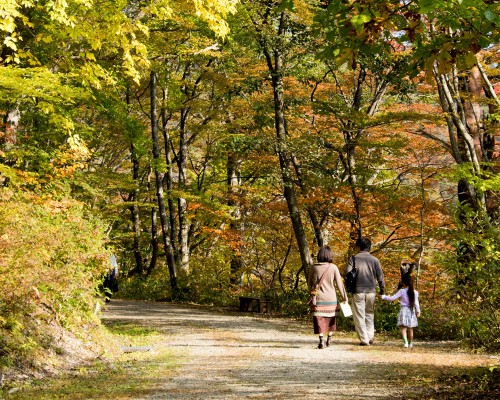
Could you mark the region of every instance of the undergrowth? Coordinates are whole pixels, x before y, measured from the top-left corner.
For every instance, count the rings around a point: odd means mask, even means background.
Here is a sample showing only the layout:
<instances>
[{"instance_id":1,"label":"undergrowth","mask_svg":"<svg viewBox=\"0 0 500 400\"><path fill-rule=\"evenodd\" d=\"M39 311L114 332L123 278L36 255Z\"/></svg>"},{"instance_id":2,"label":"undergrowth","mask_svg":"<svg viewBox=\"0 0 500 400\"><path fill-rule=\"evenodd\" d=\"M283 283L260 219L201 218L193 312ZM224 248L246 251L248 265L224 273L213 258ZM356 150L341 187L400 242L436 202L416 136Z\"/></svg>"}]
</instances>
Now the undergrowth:
<instances>
[{"instance_id":1,"label":"undergrowth","mask_svg":"<svg viewBox=\"0 0 500 400\"><path fill-rule=\"evenodd\" d=\"M418 391L409 390L402 400L415 400L424 398L430 400L434 399L449 400L491 400L500 398L500 366L493 366L491 367L479 367L442 372L437 373L434 378L427 380L426 384L420 387Z\"/></svg>"},{"instance_id":2,"label":"undergrowth","mask_svg":"<svg viewBox=\"0 0 500 400\"><path fill-rule=\"evenodd\" d=\"M162 336L157 330L129 323L113 322L106 325L111 334L108 338L110 350L109 358L102 359L98 358L91 362L79 366L56 377L37 380L32 380L23 386L17 387L13 386L0 389L0 399L11 400L44 400L63 399L67 400L108 399L135 399L144 397L156 392L160 383L175 371L176 359L168 349L159 349L154 351L134 352L122 352L122 347L152 347L159 342Z\"/></svg>"}]
</instances>

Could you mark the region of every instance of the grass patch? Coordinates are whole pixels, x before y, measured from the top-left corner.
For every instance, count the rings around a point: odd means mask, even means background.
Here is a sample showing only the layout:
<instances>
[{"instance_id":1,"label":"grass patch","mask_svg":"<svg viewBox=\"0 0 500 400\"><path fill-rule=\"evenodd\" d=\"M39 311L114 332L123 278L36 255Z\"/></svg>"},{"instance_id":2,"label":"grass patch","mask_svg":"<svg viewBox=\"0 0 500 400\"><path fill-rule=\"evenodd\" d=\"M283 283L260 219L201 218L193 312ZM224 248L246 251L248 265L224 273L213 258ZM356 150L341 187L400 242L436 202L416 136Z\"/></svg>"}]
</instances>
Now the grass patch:
<instances>
[{"instance_id":1,"label":"grass patch","mask_svg":"<svg viewBox=\"0 0 500 400\"><path fill-rule=\"evenodd\" d=\"M129 322L116 321L118 322L104 322L105 325L110 332L119 340L126 340L131 342L135 345L141 344L147 342L156 342L162 339L163 333L154 328L141 325L137 325Z\"/></svg>"},{"instance_id":2,"label":"grass patch","mask_svg":"<svg viewBox=\"0 0 500 400\"><path fill-rule=\"evenodd\" d=\"M493 366L491 367L482 367L442 369L438 370L432 375L428 373L419 374L414 372L413 377L414 385L413 389L409 389L403 400L415 400L424 398L431 400L435 399L446 400L485 400L500 399L500 366ZM418 385L418 390L414 387Z\"/></svg>"},{"instance_id":3,"label":"grass patch","mask_svg":"<svg viewBox=\"0 0 500 400\"><path fill-rule=\"evenodd\" d=\"M176 355L171 349L158 347L152 351L125 353L118 351L110 352L116 354L112 359L104 361L96 361L61 375L56 378L50 378L39 381L34 380L15 391L9 390L0 391L0 399L11 400L54 400L58 399L71 400L84 400L93 399L106 400L135 399L144 397L160 391L163 383L174 375L178 364ZM159 343L164 336L158 330L129 323L119 322L106 325L116 340L112 345L119 346L153 346Z\"/></svg>"}]
</instances>

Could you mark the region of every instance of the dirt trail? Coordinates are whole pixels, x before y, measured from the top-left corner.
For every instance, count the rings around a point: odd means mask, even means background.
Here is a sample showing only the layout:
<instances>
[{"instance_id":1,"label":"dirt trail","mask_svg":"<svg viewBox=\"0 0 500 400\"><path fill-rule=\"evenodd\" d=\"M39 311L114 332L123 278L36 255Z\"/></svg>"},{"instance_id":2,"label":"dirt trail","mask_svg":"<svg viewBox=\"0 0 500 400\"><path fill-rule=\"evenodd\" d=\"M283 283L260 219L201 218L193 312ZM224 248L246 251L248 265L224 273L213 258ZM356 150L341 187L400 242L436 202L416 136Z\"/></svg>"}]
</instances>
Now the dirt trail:
<instances>
[{"instance_id":1,"label":"dirt trail","mask_svg":"<svg viewBox=\"0 0 500 400\"><path fill-rule=\"evenodd\" d=\"M104 319L110 321L128 321L156 328L165 334L165 341L155 346L155 350L166 346L180 359L180 365L172 379L165 382L156 394L143 400L233 399L404 399L406 390L417 391L428 374L451 367L495 364L499 361L487 356L471 355L437 343L426 343L418 342L412 352L404 351L399 341L377 341L371 348L359 347L354 334L336 334L333 346L322 350L316 349L317 339L312 333L311 327L292 321L242 313L222 313L210 308L160 303L113 300L104 311Z\"/></svg>"}]
</instances>

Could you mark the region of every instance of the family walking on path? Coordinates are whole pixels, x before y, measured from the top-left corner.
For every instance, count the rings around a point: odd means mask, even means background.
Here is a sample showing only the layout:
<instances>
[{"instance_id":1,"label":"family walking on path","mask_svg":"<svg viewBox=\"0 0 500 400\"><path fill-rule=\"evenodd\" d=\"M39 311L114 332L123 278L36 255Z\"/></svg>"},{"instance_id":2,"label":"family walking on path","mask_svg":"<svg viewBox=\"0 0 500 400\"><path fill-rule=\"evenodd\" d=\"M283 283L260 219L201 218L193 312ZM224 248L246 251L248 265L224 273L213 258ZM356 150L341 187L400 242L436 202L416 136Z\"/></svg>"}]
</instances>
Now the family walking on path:
<instances>
[{"instance_id":1,"label":"family walking on path","mask_svg":"<svg viewBox=\"0 0 500 400\"><path fill-rule=\"evenodd\" d=\"M380 299L391 301L400 299L400 308L397 323L401 330L405 348L413 348L413 330L418 324L417 319L420 315L420 307L418 299L418 293L414 288L410 270L402 275L402 288L392 296L385 296L385 284L383 271L379 260L371 254L371 240L365 237L361 237L355 242L358 253L350 258L345 272L347 274L354 269L356 273L354 288L352 294L352 311L355 330L360 342L359 346L370 346L374 341L375 330L374 326L376 291L378 283ZM309 271L308 280L308 286L315 299L311 307L313 319L314 334L319 335L319 349L330 346L333 333L336 329L336 313L338 313L340 304L337 299L337 289L344 303L348 302L347 292L338 268L333 262L333 252L329 246L323 246L318 252L317 261ZM325 343L324 334L328 335Z\"/></svg>"}]
</instances>

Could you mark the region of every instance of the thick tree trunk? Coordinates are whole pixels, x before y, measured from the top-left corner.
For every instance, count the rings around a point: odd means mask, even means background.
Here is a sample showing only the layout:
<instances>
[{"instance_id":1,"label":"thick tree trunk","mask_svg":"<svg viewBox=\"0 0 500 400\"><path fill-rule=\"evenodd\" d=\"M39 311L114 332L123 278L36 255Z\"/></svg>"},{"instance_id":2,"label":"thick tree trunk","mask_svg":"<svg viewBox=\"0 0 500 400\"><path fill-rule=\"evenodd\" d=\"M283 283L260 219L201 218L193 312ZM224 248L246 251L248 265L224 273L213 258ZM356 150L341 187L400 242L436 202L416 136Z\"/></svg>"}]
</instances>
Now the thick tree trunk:
<instances>
[{"instance_id":1,"label":"thick tree trunk","mask_svg":"<svg viewBox=\"0 0 500 400\"><path fill-rule=\"evenodd\" d=\"M467 81L461 83L458 74L455 70L446 75L439 74L437 65L434 69L434 74L440 97L441 106L446 115L451 146L455 160L458 164L469 163L472 167L473 173L478 176L482 175L481 156L479 142L477 137L480 127L481 116L476 113L481 111L472 103L468 103L463 97L461 92L466 91L469 95L466 97L471 97L475 87L474 80L474 75L464 78ZM463 178L458 183L458 193L459 201L463 204L467 204L477 211L486 211L484 194L478 194L474 187L467 179ZM476 71L479 78L479 70ZM474 94L479 95L476 90Z\"/></svg>"},{"instance_id":2,"label":"thick tree trunk","mask_svg":"<svg viewBox=\"0 0 500 400\"><path fill-rule=\"evenodd\" d=\"M160 150L158 134L157 114L156 101L156 74L153 70L150 75L150 81L151 123L151 127L153 147L154 169L155 176L156 192L162 230L163 243L165 249L166 261L168 266L170 277L171 288L174 295L177 291L177 277L173 255L172 247L169 240L169 232L168 221L165 206L163 187L163 178L161 173L158 168L158 165L160 157Z\"/></svg>"},{"instance_id":3,"label":"thick tree trunk","mask_svg":"<svg viewBox=\"0 0 500 400\"><path fill-rule=\"evenodd\" d=\"M478 62L478 68L482 81L482 85L485 95L488 100L488 112L483 116L484 124L484 133L481 141L481 145L483 156L483 160L490 163L486 168L489 172L500 173L500 123L497 118L492 118L493 115L498 114L500 107L500 100L496 93L494 88L488 77L486 70L480 62ZM489 216L494 220L498 220L500 213L500 195L498 192L488 191L486 194L486 209Z\"/></svg>"}]
</instances>

